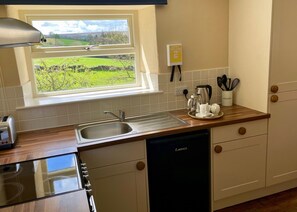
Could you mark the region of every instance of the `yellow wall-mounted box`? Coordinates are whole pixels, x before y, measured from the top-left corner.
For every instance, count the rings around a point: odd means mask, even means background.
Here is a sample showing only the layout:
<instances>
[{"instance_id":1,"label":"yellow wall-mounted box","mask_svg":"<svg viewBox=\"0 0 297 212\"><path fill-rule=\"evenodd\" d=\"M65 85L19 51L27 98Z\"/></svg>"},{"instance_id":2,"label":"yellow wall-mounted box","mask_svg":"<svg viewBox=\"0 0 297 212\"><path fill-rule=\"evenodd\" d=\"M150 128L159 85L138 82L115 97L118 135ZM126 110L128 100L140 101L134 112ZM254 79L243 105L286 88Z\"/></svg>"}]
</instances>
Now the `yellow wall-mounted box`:
<instances>
[{"instance_id":1,"label":"yellow wall-mounted box","mask_svg":"<svg viewBox=\"0 0 297 212\"><path fill-rule=\"evenodd\" d=\"M182 65L182 44L171 44L167 45L167 62L168 66Z\"/></svg>"}]
</instances>

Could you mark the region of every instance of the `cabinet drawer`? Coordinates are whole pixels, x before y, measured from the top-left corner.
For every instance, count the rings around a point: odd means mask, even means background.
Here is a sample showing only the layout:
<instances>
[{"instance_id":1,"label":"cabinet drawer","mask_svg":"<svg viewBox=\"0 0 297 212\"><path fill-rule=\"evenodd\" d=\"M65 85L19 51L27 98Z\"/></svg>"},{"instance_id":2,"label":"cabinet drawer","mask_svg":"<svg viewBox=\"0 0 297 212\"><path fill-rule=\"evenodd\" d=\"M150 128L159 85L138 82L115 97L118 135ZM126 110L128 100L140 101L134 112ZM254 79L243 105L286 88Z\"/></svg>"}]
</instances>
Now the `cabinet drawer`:
<instances>
[{"instance_id":1,"label":"cabinet drawer","mask_svg":"<svg viewBox=\"0 0 297 212\"><path fill-rule=\"evenodd\" d=\"M233 140L245 138L260 135L267 134L267 119L262 119L264 120L259 120L255 121L245 122L237 124L230 125L219 127L212 128L212 142L215 143L219 143L221 142Z\"/></svg>"},{"instance_id":2,"label":"cabinet drawer","mask_svg":"<svg viewBox=\"0 0 297 212\"><path fill-rule=\"evenodd\" d=\"M145 158L145 142L144 140L142 141L132 142L128 143L120 144L107 147L104 147L91 150L83 151L80 154L82 161L87 163L87 165L88 169L89 169L106 166L114 164L123 163L129 161L131 161Z\"/></svg>"}]
</instances>

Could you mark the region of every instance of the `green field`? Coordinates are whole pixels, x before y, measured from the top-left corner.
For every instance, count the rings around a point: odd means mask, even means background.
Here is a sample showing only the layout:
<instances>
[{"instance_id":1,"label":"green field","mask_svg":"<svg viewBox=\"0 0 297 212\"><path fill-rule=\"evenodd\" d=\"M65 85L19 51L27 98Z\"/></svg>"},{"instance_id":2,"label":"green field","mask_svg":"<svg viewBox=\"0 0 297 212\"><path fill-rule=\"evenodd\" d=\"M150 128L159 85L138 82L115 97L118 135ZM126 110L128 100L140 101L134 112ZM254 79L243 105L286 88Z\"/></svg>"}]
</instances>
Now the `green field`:
<instances>
[{"instance_id":1,"label":"green field","mask_svg":"<svg viewBox=\"0 0 297 212\"><path fill-rule=\"evenodd\" d=\"M47 38L47 41L41 45L44 47L59 46L71 46L88 45L89 43L90 42L79 40L69 39L61 38Z\"/></svg>"},{"instance_id":2,"label":"green field","mask_svg":"<svg viewBox=\"0 0 297 212\"><path fill-rule=\"evenodd\" d=\"M122 61L105 58L99 58L81 57L77 58L58 58L36 59L34 61L34 66L38 66L43 67L35 71L35 75L37 84L37 88L39 92L48 92L69 90L87 88L100 87L113 86L127 84L131 84L135 83L135 72L132 70L126 70L124 67L122 70L106 71L100 70L96 70L97 66L123 67L123 63ZM76 66L76 64L87 68L83 71L74 71L70 66ZM130 64L134 61L130 61L126 64ZM87 69L93 67L93 70Z\"/></svg>"},{"instance_id":3,"label":"green field","mask_svg":"<svg viewBox=\"0 0 297 212\"><path fill-rule=\"evenodd\" d=\"M120 61L115 60L106 58L101 58L83 57L71 57L67 58L55 58L39 59L35 59L34 62L35 65L42 65L41 59L48 66L57 65L61 65L67 63L75 65L83 65L87 67L94 67L102 65L109 66L121 67L122 66L120 62Z\"/></svg>"}]
</instances>

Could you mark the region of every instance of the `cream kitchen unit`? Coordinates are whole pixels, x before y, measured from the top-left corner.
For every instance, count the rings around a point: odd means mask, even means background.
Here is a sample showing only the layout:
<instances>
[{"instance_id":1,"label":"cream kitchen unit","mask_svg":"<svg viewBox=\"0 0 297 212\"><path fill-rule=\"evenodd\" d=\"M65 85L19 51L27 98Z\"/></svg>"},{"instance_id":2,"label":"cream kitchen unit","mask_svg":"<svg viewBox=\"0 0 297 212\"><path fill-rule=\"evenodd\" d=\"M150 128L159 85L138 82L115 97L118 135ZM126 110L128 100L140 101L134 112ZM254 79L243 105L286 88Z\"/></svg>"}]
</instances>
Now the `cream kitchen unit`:
<instances>
[{"instance_id":1,"label":"cream kitchen unit","mask_svg":"<svg viewBox=\"0 0 297 212\"><path fill-rule=\"evenodd\" d=\"M216 202L229 198L265 187L266 163L267 133L267 119L243 122L224 126L220 126L211 128L211 140L212 144L209 150L205 151L211 151L212 169L211 179L212 185L212 201L215 210L217 207ZM146 141L142 140L88 150L80 152L80 157L87 165L88 170L96 205L99 210L103 212L115 212L119 211L126 212L145 212L149 211L148 180L146 150Z\"/></svg>"},{"instance_id":2,"label":"cream kitchen unit","mask_svg":"<svg viewBox=\"0 0 297 212\"><path fill-rule=\"evenodd\" d=\"M83 162L86 162L92 187L92 191L94 196L96 206L98 211L107 212L115 212L119 211L124 212L148 212L147 191L147 170L146 165L145 142L143 139L142 141L138 141L99 148L81 152L80 156Z\"/></svg>"},{"instance_id":3,"label":"cream kitchen unit","mask_svg":"<svg viewBox=\"0 0 297 212\"><path fill-rule=\"evenodd\" d=\"M297 12L297 1L293 0L266 0L262 1L252 0L229 0L229 56L230 76L241 78L241 84L235 93L235 103L257 110L270 113L271 117L268 122L267 158L266 175L266 187L248 195L239 197L233 198L234 202L232 204L256 198L289 189L297 186L297 156L296 152L297 144L297 115L296 111L297 105L297 62L296 58L297 52ZM229 206L232 201L229 198Z\"/></svg>"},{"instance_id":4,"label":"cream kitchen unit","mask_svg":"<svg viewBox=\"0 0 297 212\"><path fill-rule=\"evenodd\" d=\"M267 119L262 120L242 123L219 127L212 128L213 162L213 200L216 201L228 197L265 187L266 154L267 142Z\"/></svg>"},{"instance_id":5,"label":"cream kitchen unit","mask_svg":"<svg viewBox=\"0 0 297 212\"><path fill-rule=\"evenodd\" d=\"M149 211L149 205L148 178L149 174L147 170L151 170L149 161L147 161L146 146L150 140L163 137L176 139L178 134L184 135L189 134L192 136L196 131L205 131L205 129L213 129L212 133L214 143L210 144L210 138L203 143L207 146L200 147L201 139L194 139L195 145L199 143L199 148L203 150L203 154L195 152L194 156L199 156L207 154L207 158L203 156L202 158L191 160L187 165L189 169L196 168L195 170L200 176L193 178L193 173L186 175L196 180L201 176L205 179L206 175L207 181L197 180L197 182L205 184L211 182L210 171L210 155L216 145L221 145L223 149L221 155L225 157L226 149L228 143L241 146L248 145L241 151L255 155L262 151L262 145L265 145L265 130L262 128L266 123L270 115L244 107L234 105L231 107L222 107L223 117L213 120L199 120L189 117L186 110L170 111L172 115L185 121L187 125L149 132L129 134L123 139L118 138L102 141L87 142L79 145L76 139L75 126L71 126L20 133L18 135L18 141L15 148L0 151L0 165L42 158L44 158L71 153L78 153L83 161L87 165L82 167L83 175L88 175L91 183L91 189L88 184L84 188L88 190L92 189L98 211L145 212ZM222 200L239 196L249 192L254 192L256 188L262 186L261 183L255 183L254 185L231 191L230 196L216 201L217 202ZM261 170L259 174L252 174L250 178L245 180L241 174L237 173L238 181L233 185L239 185L243 182L251 182L255 179L261 180ZM25 211L26 208L39 204L37 200L23 205L15 205L8 207L19 211ZM65 202L68 196L64 197L62 202L53 200L47 199L47 206L65 207ZM210 199L210 194L206 194L213 190L208 188L207 192L201 192L202 185L198 189L194 189L194 197L196 194L196 190L200 190L200 197L198 193L197 200L202 200L201 196ZM222 188L227 188L231 185L229 180L224 181L219 181L219 188L217 183L215 190L218 191ZM244 164L248 162L240 160L238 154L233 153L230 157ZM71 208L81 205L81 201L70 201ZM225 166L226 160L217 160L217 157L215 163L221 166ZM177 148L178 152L182 154L186 154L185 148ZM247 173L257 169L251 166L246 168ZM247 146L254 143L256 144L249 151ZM221 167L217 169L215 165L214 173L220 172ZM207 171L202 168L203 164L207 164L208 169ZM46 211L45 207L37 211ZM242 129L239 132L245 135L238 134L238 129ZM225 172L217 175L224 176ZM251 158L244 154L245 158ZM263 160L260 156L258 161ZM21 206L25 210L20 210ZM219 191L218 195L222 195Z\"/></svg>"}]
</instances>

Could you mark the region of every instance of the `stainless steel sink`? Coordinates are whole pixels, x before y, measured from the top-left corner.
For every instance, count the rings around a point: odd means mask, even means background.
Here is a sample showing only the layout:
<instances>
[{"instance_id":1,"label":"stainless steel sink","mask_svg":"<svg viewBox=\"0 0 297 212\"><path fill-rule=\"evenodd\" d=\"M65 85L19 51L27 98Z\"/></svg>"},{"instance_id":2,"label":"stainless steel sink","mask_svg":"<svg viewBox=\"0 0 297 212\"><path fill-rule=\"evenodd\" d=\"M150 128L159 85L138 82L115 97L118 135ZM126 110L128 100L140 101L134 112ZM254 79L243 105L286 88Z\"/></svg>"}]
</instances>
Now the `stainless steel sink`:
<instances>
[{"instance_id":1,"label":"stainless steel sink","mask_svg":"<svg viewBox=\"0 0 297 212\"><path fill-rule=\"evenodd\" d=\"M167 112L160 112L162 113L157 113L143 116L127 118L125 122L115 121L100 123L91 123L79 125L75 130L77 139L79 144L87 142L99 141L107 139L118 138L122 138L133 133L141 133L151 131L159 130L169 128L182 126L187 125L187 123L173 116Z\"/></svg>"},{"instance_id":2,"label":"stainless steel sink","mask_svg":"<svg viewBox=\"0 0 297 212\"><path fill-rule=\"evenodd\" d=\"M89 140L98 140L106 138L116 137L125 134L131 133L132 129L130 125L126 123L122 122L109 122L105 123L100 123L81 125L76 129L77 136L79 140L83 142L87 142Z\"/></svg>"}]
</instances>

